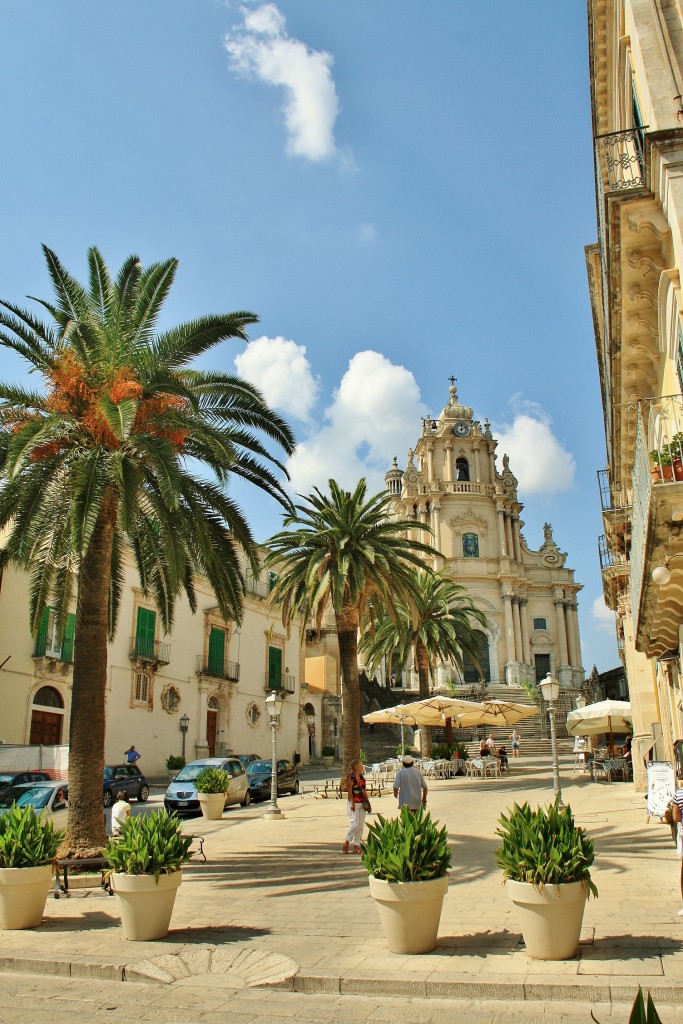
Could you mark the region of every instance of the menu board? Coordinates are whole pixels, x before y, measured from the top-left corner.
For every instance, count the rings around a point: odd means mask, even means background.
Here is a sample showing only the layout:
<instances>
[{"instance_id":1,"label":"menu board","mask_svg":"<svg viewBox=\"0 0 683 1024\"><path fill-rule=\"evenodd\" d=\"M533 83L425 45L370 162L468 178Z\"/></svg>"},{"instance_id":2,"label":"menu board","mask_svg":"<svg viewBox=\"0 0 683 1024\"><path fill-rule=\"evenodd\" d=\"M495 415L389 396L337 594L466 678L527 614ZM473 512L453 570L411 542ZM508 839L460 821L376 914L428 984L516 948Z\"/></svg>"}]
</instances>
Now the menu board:
<instances>
[{"instance_id":1,"label":"menu board","mask_svg":"<svg viewBox=\"0 0 683 1024\"><path fill-rule=\"evenodd\" d=\"M647 813L649 817L662 817L675 792L675 778L674 767L671 762L655 761L647 763L648 790L647 797Z\"/></svg>"}]
</instances>

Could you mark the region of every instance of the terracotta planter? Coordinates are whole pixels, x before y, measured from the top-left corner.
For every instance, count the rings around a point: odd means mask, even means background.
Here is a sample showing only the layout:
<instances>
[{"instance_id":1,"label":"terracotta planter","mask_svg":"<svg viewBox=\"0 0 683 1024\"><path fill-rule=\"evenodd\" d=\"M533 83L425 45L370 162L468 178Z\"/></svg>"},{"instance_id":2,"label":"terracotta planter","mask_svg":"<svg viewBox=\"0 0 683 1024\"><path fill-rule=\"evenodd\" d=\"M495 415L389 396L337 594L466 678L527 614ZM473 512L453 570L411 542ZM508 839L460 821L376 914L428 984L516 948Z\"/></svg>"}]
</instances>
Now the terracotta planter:
<instances>
[{"instance_id":1,"label":"terracotta planter","mask_svg":"<svg viewBox=\"0 0 683 1024\"><path fill-rule=\"evenodd\" d=\"M41 923L54 872L51 864L36 867L10 868L0 869L0 929L25 929L38 927Z\"/></svg>"},{"instance_id":2,"label":"terracotta planter","mask_svg":"<svg viewBox=\"0 0 683 1024\"><path fill-rule=\"evenodd\" d=\"M206 793L199 793L198 797L203 817L209 820L220 820L223 814L226 797L225 793L212 794Z\"/></svg>"},{"instance_id":3,"label":"terracotta planter","mask_svg":"<svg viewBox=\"0 0 683 1024\"><path fill-rule=\"evenodd\" d=\"M659 466L653 466L650 471L651 475L652 482L658 482L662 480L661 472Z\"/></svg>"},{"instance_id":4,"label":"terracotta planter","mask_svg":"<svg viewBox=\"0 0 683 1024\"><path fill-rule=\"evenodd\" d=\"M150 941L164 938L168 932L177 891L182 879L182 872L178 871L171 874L160 874L158 882L153 875L131 875L114 872L111 877L113 890L119 898L123 931L126 939L137 941Z\"/></svg>"},{"instance_id":5,"label":"terracotta planter","mask_svg":"<svg viewBox=\"0 0 683 1024\"><path fill-rule=\"evenodd\" d=\"M419 954L431 952L436 946L443 901L447 892L449 880L448 875L424 882L388 882L369 875L370 895L375 899L390 952L405 954Z\"/></svg>"},{"instance_id":6,"label":"terracotta planter","mask_svg":"<svg viewBox=\"0 0 683 1024\"><path fill-rule=\"evenodd\" d=\"M557 885L548 885L538 888L529 883L508 880L505 887L508 895L517 908L517 917L528 955L538 960L571 960L577 955L586 900L589 892L587 883L581 881Z\"/></svg>"},{"instance_id":7,"label":"terracotta planter","mask_svg":"<svg viewBox=\"0 0 683 1024\"><path fill-rule=\"evenodd\" d=\"M683 460L680 458L675 458L672 460L673 478L678 481L683 480Z\"/></svg>"}]
</instances>

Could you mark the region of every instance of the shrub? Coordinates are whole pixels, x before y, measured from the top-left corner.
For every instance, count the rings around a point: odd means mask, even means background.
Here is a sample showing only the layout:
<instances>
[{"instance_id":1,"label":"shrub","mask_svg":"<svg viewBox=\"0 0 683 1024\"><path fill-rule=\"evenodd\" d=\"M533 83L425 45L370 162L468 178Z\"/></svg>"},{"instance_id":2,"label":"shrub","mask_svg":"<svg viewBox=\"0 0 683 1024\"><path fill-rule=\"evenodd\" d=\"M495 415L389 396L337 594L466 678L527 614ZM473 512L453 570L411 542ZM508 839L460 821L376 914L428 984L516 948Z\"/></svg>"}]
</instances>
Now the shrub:
<instances>
[{"instance_id":1,"label":"shrub","mask_svg":"<svg viewBox=\"0 0 683 1024\"><path fill-rule=\"evenodd\" d=\"M333 757L335 753L334 747L330 745L324 745L321 752L321 756L326 757Z\"/></svg>"},{"instance_id":2,"label":"shrub","mask_svg":"<svg viewBox=\"0 0 683 1024\"><path fill-rule=\"evenodd\" d=\"M421 807L418 811L411 811L407 806L403 806L397 819L386 819L381 815L369 826L367 840L361 844L362 861L367 871L376 878L392 882L426 881L445 875L451 863L451 852L448 842L448 833L445 827L439 829L428 812Z\"/></svg>"},{"instance_id":3,"label":"shrub","mask_svg":"<svg viewBox=\"0 0 683 1024\"><path fill-rule=\"evenodd\" d=\"M646 1007L642 991L639 985L637 994L630 1015L628 1024L662 1024L661 1020L657 1012L650 993L648 991L647 1004L647 1009ZM598 1024L597 1019L591 1011L591 1017Z\"/></svg>"},{"instance_id":4,"label":"shrub","mask_svg":"<svg viewBox=\"0 0 683 1024\"><path fill-rule=\"evenodd\" d=\"M14 803L7 812L0 816L0 868L24 868L48 865L53 861L65 832L55 830L53 822L40 819L32 806L20 807Z\"/></svg>"},{"instance_id":5,"label":"shrub","mask_svg":"<svg viewBox=\"0 0 683 1024\"><path fill-rule=\"evenodd\" d=\"M209 766L203 769L197 777L195 787L198 793L203 794L219 794L227 792L229 786L230 778L226 772L219 768Z\"/></svg>"},{"instance_id":6,"label":"shrub","mask_svg":"<svg viewBox=\"0 0 683 1024\"><path fill-rule=\"evenodd\" d=\"M183 837L180 832L181 822L163 809L152 813L128 818L123 822L120 837L110 839L109 845L101 852L111 865L111 871L132 875L153 874L157 880L162 873L172 874L190 859L191 836Z\"/></svg>"},{"instance_id":7,"label":"shrub","mask_svg":"<svg viewBox=\"0 0 683 1024\"><path fill-rule=\"evenodd\" d=\"M399 759L405 754L410 754L415 757L419 757L418 751L408 744L403 746L399 745L396 749L396 755Z\"/></svg>"},{"instance_id":8,"label":"shrub","mask_svg":"<svg viewBox=\"0 0 683 1024\"><path fill-rule=\"evenodd\" d=\"M497 832L503 842L494 855L506 879L530 883L536 886L586 881L590 895L598 896L598 891L591 879L589 868L594 862L594 846L584 829L575 825L570 806L560 809L557 801L546 808L540 807L533 811L526 802L521 806L515 803L509 817L501 815Z\"/></svg>"},{"instance_id":9,"label":"shrub","mask_svg":"<svg viewBox=\"0 0 683 1024\"><path fill-rule=\"evenodd\" d=\"M169 755L165 762L166 768L169 772L174 771L179 771L184 768L186 763L185 758L181 755Z\"/></svg>"}]
</instances>

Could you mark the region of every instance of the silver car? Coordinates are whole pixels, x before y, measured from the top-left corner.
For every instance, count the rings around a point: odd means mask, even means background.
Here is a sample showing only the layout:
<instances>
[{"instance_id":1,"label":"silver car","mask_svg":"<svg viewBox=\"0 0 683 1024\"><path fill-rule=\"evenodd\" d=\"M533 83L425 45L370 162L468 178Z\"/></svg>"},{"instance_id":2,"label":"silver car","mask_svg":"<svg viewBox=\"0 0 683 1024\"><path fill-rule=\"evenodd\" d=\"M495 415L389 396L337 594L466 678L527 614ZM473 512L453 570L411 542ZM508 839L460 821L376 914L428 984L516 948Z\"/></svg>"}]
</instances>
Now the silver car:
<instances>
[{"instance_id":1,"label":"silver car","mask_svg":"<svg viewBox=\"0 0 683 1024\"><path fill-rule=\"evenodd\" d=\"M204 768L211 767L222 769L231 778L224 806L227 807L232 804L250 805L251 799L247 776L244 767L237 757L218 758L215 757L193 761L186 765L175 777L165 793L164 805L167 810L180 816L201 814L201 810L195 783L198 776Z\"/></svg>"},{"instance_id":2,"label":"silver car","mask_svg":"<svg viewBox=\"0 0 683 1024\"><path fill-rule=\"evenodd\" d=\"M61 830L66 829L68 814L68 788L66 783L62 781L42 781L34 783L26 783L6 788L0 794L0 814L6 813L9 808L15 803L21 807L31 805L35 808L36 813L44 819L52 821L56 829Z\"/></svg>"}]
</instances>

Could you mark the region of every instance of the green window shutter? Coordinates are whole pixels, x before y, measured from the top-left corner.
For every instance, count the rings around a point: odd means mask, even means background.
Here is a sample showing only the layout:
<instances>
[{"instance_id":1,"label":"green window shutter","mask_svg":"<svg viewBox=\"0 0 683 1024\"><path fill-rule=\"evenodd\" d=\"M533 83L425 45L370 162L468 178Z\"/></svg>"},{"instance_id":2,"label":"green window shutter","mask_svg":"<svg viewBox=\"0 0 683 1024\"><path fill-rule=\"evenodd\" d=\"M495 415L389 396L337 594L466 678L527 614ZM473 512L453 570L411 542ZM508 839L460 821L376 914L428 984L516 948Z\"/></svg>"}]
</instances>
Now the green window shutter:
<instances>
[{"instance_id":1,"label":"green window shutter","mask_svg":"<svg viewBox=\"0 0 683 1024\"><path fill-rule=\"evenodd\" d=\"M64 635L61 646L61 661L72 663L74 658L75 614L68 614L65 626Z\"/></svg>"},{"instance_id":2,"label":"green window shutter","mask_svg":"<svg viewBox=\"0 0 683 1024\"><path fill-rule=\"evenodd\" d=\"M269 580L269 591L272 591L278 579L278 574L271 571L268 576Z\"/></svg>"},{"instance_id":3,"label":"green window shutter","mask_svg":"<svg viewBox=\"0 0 683 1024\"><path fill-rule=\"evenodd\" d=\"M208 662L208 670L210 674L222 678L225 671L225 631L219 628L211 627L209 639Z\"/></svg>"},{"instance_id":4,"label":"green window shutter","mask_svg":"<svg viewBox=\"0 0 683 1024\"><path fill-rule=\"evenodd\" d=\"M138 656L153 659L155 651L156 613L145 608L139 607L137 614L137 621L135 651Z\"/></svg>"},{"instance_id":5,"label":"green window shutter","mask_svg":"<svg viewBox=\"0 0 683 1024\"><path fill-rule=\"evenodd\" d=\"M35 640L34 651L34 657L40 657L44 656L47 642L50 614L52 610L50 607L46 607L43 613Z\"/></svg>"},{"instance_id":6,"label":"green window shutter","mask_svg":"<svg viewBox=\"0 0 683 1024\"><path fill-rule=\"evenodd\" d=\"M282 649L274 647L269 647L268 662L268 685L270 690L280 690L282 685Z\"/></svg>"}]
</instances>

